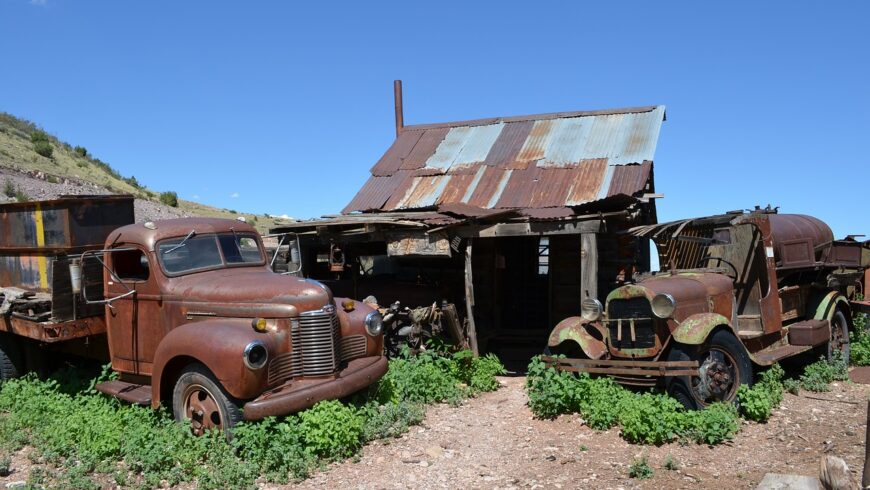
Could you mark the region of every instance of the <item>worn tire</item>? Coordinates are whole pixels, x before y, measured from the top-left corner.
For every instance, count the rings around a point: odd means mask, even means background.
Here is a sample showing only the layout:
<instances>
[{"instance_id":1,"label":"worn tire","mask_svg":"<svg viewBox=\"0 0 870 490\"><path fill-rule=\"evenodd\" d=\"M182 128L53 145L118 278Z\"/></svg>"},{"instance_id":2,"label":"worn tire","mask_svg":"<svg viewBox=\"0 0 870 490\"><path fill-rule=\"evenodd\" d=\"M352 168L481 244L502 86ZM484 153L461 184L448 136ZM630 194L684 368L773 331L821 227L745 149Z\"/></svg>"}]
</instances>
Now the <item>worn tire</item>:
<instances>
[{"instance_id":1,"label":"worn tire","mask_svg":"<svg viewBox=\"0 0 870 490\"><path fill-rule=\"evenodd\" d=\"M825 352L829 361L833 360L834 351L839 350L842 354L847 366L850 361L850 349L849 336L851 329L849 318L839 307L835 312L831 320L831 338L825 347Z\"/></svg>"},{"instance_id":2,"label":"worn tire","mask_svg":"<svg viewBox=\"0 0 870 490\"><path fill-rule=\"evenodd\" d=\"M4 333L0 333L0 382L19 377L24 374L24 368L20 344L14 337Z\"/></svg>"},{"instance_id":3,"label":"worn tire","mask_svg":"<svg viewBox=\"0 0 870 490\"><path fill-rule=\"evenodd\" d=\"M721 329L714 332L704 344L699 346L680 344L673 344L668 357L669 361L697 360L701 369L707 364L709 373L727 373L730 381L727 385L727 390L720 390L709 396L704 396L700 376L684 376L667 378L667 392L689 409L701 409L712 403L719 401L736 401L737 388L742 384L751 385L753 374L752 363L740 341L729 330ZM725 369L713 369L713 365L720 365ZM708 386L712 378L708 376Z\"/></svg>"},{"instance_id":4,"label":"worn tire","mask_svg":"<svg viewBox=\"0 0 870 490\"><path fill-rule=\"evenodd\" d=\"M196 435L203 435L205 431L213 429L222 430L229 435L233 426L242 420L242 414L240 408L240 402L227 393L223 387L211 372L203 364L195 363L186 367L178 378L173 391L172 404L174 417L178 422L189 425L192 433Z\"/></svg>"}]
</instances>

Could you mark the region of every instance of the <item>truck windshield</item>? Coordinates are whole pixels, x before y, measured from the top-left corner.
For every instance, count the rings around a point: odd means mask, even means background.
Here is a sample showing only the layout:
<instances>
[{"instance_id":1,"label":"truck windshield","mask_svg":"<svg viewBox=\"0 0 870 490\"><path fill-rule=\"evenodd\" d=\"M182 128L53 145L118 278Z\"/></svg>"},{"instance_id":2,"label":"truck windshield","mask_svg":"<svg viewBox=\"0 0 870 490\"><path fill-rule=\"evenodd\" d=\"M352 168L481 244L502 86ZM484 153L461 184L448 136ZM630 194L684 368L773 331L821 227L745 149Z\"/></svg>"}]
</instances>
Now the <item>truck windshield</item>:
<instances>
[{"instance_id":1,"label":"truck windshield","mask_svg":"<svg viewBox=\"0 0 870 490\"><path fill-rule=\"evenodd\" d=\"M157 255L165 272L174 275L200 270L230 266L262 264L264 259L257 240L253 235L241 233L226 233L222 234L211 234L195 235L179 246L185 238L181 237L166 240L159 243Z\"/></svg>"}]
</instances>

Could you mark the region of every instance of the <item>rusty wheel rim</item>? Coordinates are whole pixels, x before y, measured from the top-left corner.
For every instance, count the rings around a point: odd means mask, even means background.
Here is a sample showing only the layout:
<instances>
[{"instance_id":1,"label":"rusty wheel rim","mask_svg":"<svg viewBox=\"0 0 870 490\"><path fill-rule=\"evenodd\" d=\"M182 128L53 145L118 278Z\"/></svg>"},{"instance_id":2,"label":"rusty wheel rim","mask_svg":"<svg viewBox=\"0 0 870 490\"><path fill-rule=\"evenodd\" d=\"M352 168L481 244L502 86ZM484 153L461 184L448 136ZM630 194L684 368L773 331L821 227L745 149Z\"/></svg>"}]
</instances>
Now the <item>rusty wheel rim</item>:
<instances>
[{"instance_id":1,"label":"rusty wheel rim","mask_svg":"<svg viewBox=\"0 0 870 490\"><path fill-rule=\"evenodd\" d=\"M834 319L831 325L831 340L829 344L829 357L832 357L834 352L838 351L845 354L846 350L847 341L845 338L845 321L844 317L835 314Z\"/></svg>"},{"instance_id":2,"label":"rusty wheel rim","mask_svg":"<svg viewBox=\"0 0 870 490\"><path fill-rule=\"evenodd\" d=\"M206 431L214 429L221 430L223 425L221 413L216 399L212 393L204 386L197 384L191 384L185 391L183 395L184 404L183 406L185 418L189 420L192 433L197 436L203 435Z\"/></svg>"},{"instance_id":3,"label":"rusty wheel rim","mask_svg":"<svg viewBox=\"0 0 870 490\"><path fill-rule=\"evenodd\" d=\"M712 348L702 354L699 360L701 375L692 377L692 396L703 406L720 401L729 401L734 399L739 385L740 375L736 360L726 349Z\"/></svg>"}]
</instances>

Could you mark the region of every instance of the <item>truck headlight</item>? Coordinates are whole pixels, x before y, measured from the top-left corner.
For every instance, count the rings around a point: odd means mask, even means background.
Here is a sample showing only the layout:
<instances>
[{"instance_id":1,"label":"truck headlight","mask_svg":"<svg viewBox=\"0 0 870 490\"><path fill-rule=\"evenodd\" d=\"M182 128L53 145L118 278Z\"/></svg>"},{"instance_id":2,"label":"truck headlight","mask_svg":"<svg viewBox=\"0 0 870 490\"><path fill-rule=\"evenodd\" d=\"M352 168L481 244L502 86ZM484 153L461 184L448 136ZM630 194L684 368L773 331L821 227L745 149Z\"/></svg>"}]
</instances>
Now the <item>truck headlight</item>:
<instances>
[{"instance_id":1,"label":"truck headlight","mask_svg":"<svg viewBox=\"0 0 870 490\"><path fill-rule=\"evenodd\" d=\"M268 351L263 343L258 341L252 341L245 348L243 356L243 361L248 368L252 370L258 370L264 367L268 360Z\"/></svg>"},{"instance_id":2,"label":"truck headlight","mask_svg":"<svg viewBox=\"0 0 870 490\"><path fill-rule=\"evenodd\" d=\"M664 293L660 293L653 298L651 304L652 311L655 316L662 319L667 319L671 317L675 310L675 299L670 294Z\"/></svg>"},{"instance_id":3,"label":"truck headlight","mask_svg":"<svg viewBox=\"0 0 870 490\"><path fill-rule=\"evenodd\" d=\"M581 317L585 320L590 322L598 320L601 316L603 311L603 306L599 300L591 298L587 298L582 301L581 306Z\"/></svg>"},{"instance_id":4,"label":"truck headlight","mask_svg":"<svg viewBox=\"0 0 870 490\"><path fill-rule=\"evenodd\" d=\"M376 311L373 311L368 314L365 319L365 327L368 334L373 337L380 335L383 331L384 324L383 319L380 313Z\"/></svg>"}]
</instances>

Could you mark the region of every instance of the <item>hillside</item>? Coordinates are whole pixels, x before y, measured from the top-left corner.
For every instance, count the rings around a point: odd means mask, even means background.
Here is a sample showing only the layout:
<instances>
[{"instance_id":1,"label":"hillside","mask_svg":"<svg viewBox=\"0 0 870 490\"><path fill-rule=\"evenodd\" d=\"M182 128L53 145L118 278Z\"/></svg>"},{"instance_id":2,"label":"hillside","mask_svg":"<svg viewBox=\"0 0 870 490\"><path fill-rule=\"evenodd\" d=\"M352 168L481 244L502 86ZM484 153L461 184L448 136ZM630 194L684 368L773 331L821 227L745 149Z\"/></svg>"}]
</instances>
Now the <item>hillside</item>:
<instances>
[{"instance_id":1,"label":"hillside","mask_svg":"<svg viewBox=\"0 0 870 490\"><path fill-rule=\"evenodd\" d=\"M136 220L140 221L187 216L218 217L235 219L242 215L262 233L283 222L279 218L248 213L238 213L234 210L217 208L179 198L175 207L161 202L161 191L152 190L138 183L135 178L122 176L109 164L95 157L83 146L75 146L47 133L34 123L0 112L0 199L37 200L52 199L64 194L133 194L136 198Z\"/></svg>"}]
</instances>

